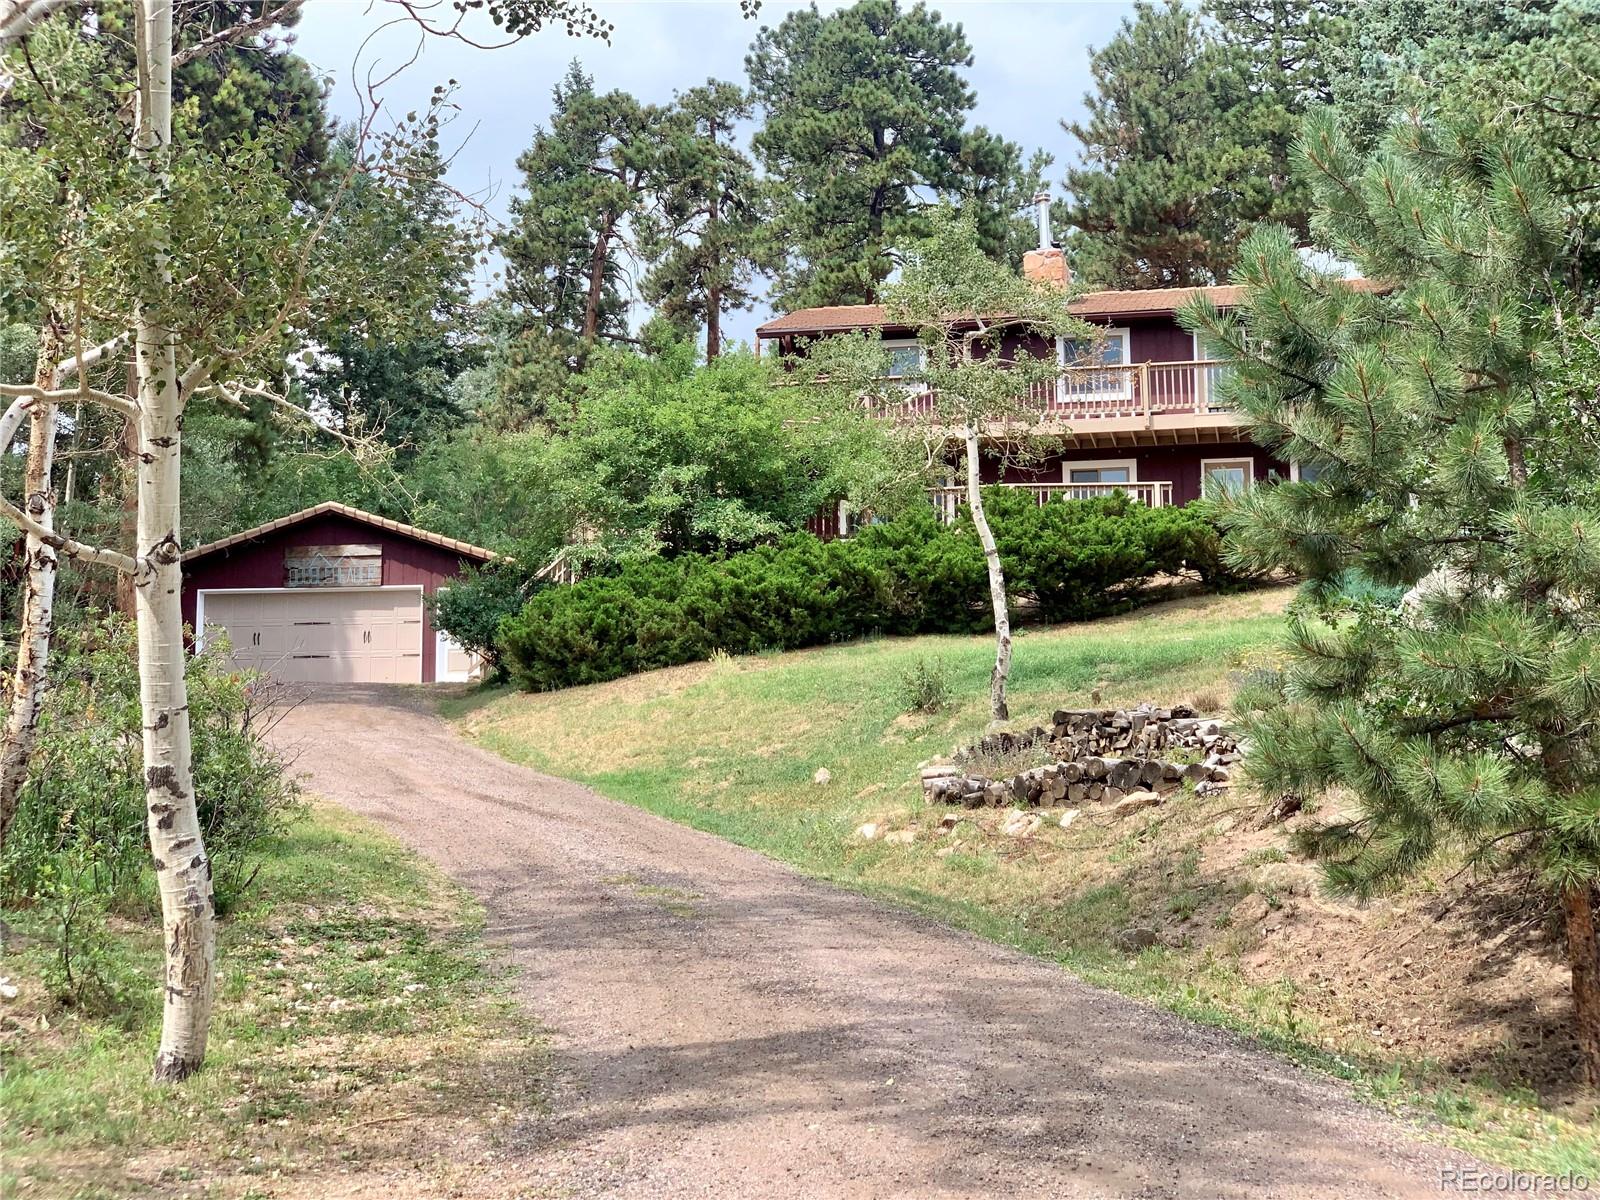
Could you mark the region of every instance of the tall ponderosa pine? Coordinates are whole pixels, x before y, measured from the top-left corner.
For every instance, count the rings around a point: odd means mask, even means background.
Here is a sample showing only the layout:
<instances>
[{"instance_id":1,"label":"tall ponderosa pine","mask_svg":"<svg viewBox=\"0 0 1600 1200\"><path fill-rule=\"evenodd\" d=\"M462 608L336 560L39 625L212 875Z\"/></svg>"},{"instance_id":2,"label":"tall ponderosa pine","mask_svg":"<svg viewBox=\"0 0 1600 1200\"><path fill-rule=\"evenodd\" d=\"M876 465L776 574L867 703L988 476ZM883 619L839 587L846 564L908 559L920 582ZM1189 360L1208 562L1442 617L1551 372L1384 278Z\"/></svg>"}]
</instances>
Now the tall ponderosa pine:
<instances>
[{"instance_id":1,"label":"tall ponderosa pine","mask_svg":"<svg viewBox=\"0 0 1600 1200\"><path fill-rule=\"evenodd\" d=\"M1304 113L1313 105L1326 104L1332 99L1331 74L1345 38L1349 0L1206 0L1205 10L1214 23L1217 38L1232 58L1243 64L1247 93L1239 107L1230 113L1228 146L1220 149L1233 187L1232 202L1239 220L1273 220L1290 226L1303 240L1309 233L1309 191L1291 169L1292 150Z\"/></svg>"},{"instance_id":2,"label":"tall ponderosa pine","mask_svg":"<svg viewBox=\"0 0 1600 1200\"><path fill-rule=\"evenodd\" d=\"M1070 243L1076 269L1089 285L1109 287L1164 287L1208 284L1232 268L1241 232L1234 204L1236 155L1230 151L1230 116L1246 102L1247 89L1236 59L1206 33L1201 18L1177 0L1159 6L1142 2L1114 39L1091 58L1096 91L1086 97L1088 120L1062 125L1084 144L1083 162L1066 173L1069 201L1058 208L1058 216L1072 231Z\"/></svg>"},{"instance_id":3,"label":"tall ponderosa pine","mask_svg":"<svg viewBox=\"0 0 1600 1200\"><path fill-rule=\"evenodd\" d=\"M643 251L654 264L643 282L642 294L666 320L683 327L705 327L705 357L715 359L722 351L721 321L726 310L749 308L754 301L753 278L759 264L757 246L761 233L761 191L752 162L736 143L737 125L751 116L751 102L741 88L728 82L711 80L678 96L664 125L663 161L659 175L659 200L652 218L644 223Z\"/></svg>"},{"instance_id":4,"label":"tall ponderosa pine","mask_svg":"<svg viewBox=\"0 0 1600 1200\"><path fill-rule=\"evenodd\" d=\"M1238 706L1253 748L1247 770L1267 788L1313 795L1338 786L1354 792L1360 811L1312 837L1336 888L1362 895L1404 879L1448 853L1465 853L1483 874L1549 898L1564 919L1581 1059L1589 1083L1600 1083L1600 957L1594 932L1600 889L1600 510L1593 508L1595 461L1575 476L1566 449L1583 397L1564 393L1555 329L1577 315L1566 291L1565 217L1525 144L1476 126L1440 130L1414 123L1396 127L1365 163L1329 118L1312 117L1299 154L1317 203L1315 226L1336 253L1393 289L1383 295L1342 285L1307 266L1285 230L1257 232L1241 254L1246 303L1230 317L1194 305L1184 319L1230 350L1239 365L1228 389L1251 420L1254 438L1313 476L1224 499L1220 510L1231 558L1250 569L1290 568L1309 582L1293 610L1282 677L1241 697ZM1397 607L1340 587L1351 572L1380 585L1412 589Z\"/></svg>"},{"instance_id":5,"label":"tall ponderosa pine","mask_svg":"<svg viewBox=\"0 0 1600 1200\"><path fill-rule=\"evenodd\" d=\"M596 342L627 340L626 256L635 221L649 205L662 157L660 141L663 111L617 89L600 95L576 61L554 91L554 105L549 124L536 132L532 145L518 159L525 194L511 201L511 226L498 242L505 258L505 296L525 316L521 352L535 390L564 373L567 366L582 359Z\"/></svg>"},{"instance_id":6,"label":"tall ponderosa pine","mask_svg":"<svg viewBox=\"0 0 1600 1200\"><path fill-rule=\"evenodd\" d=\"M921 3L906 8L896 0L863 0L823 16L814 6L788 14L776 28L763 28L746 60L752 93L765 121L753 142L773 194L772 245L780 259L773 298L780 307L873 302L894 266L893 253L925 233L924 210L935 197L983 199L992 182L1023 171L1021 151L984 130L965 128L976 99L961 73L972 64L971 48L959 24L946 23ZM987 249L997 254L1005 249L1005 234L986 224Z\"/></svg>"}]
</instances>

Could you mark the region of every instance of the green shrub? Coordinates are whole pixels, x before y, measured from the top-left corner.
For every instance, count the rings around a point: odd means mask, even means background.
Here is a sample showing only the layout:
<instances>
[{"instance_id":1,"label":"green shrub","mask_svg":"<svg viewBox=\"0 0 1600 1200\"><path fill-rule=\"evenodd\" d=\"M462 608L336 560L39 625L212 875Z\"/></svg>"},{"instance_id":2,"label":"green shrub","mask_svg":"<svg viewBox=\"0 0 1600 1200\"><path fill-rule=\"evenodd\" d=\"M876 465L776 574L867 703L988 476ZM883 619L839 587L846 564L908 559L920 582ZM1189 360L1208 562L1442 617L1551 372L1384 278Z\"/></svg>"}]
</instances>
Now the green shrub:
<instances>
[{"instance_id":1,"label":"green shrub","mask_svg":"<svg viewBox=\"0 0 1600 1200\"><path fill-rule=\"evenodd\" d=\"M942 711L950 702L952 691L944 663L920 657L902 675L901 682L903 698L907 712L932 714Z\"/></svg>"},{"instance_id":2,"label":"green shrub","mask_svg":"<svg viewBox=\"0 0 1600 1200\"><path fill-rule=\"evenodd\" d=\"M498 648L516 683L532 691L610 680L635 672L710 658L717 649L732 654L799 648L874 634L971 633L989 628L991 619L985 563L969 518L947 527L920 507L890 522L865 528L855 539L825 543L804 533L723 559L694 555L633 561L611 576L544 590L498 626ZM1040 506L1022 489L990 488L985 494L1010 592L1046 621L1081 619L1120 610L1134 602L1136 585L1154 575L1196 570L1215 542L1214 529L1198 515L1177 509L1149 510L1122 496Z\"/></svg>"},{"instance_id":3,"label":"green shrub","mask_svg":"<svg viewBox=\"0 0 1600 1200\"><path fill-rule=\"evenodd\" d=\"M521 609L531 595L545 585L528 577L525 572L509 564L492 563L481 567L467 567L447 588L441 589L426 598L434 625L465 649L477 655L488 671L500 678L505 671L500 663L496 633L501 622Z\"/></svg>"},{"instance_id":4,"label":"green shrub","mask_svg":"<svg viewBox=\"0 0 1600 1200\"><path fill-rule=\"evenodd\" d=\"M0 901L9 906L50 905L64 913L78 905L88 914L98 907L135 916L155 911L156 900L146 836L139 697L133 630L128 622L115 617L55 632L51 668L52 681L41 716L38 741L27 782L0 858ZM279 756L261 739L273 697L272 687L226 666L226 648L217 643L190 662L188 684L196 796L219 909L224 912L248 885L262 848L285 828L298 806L297 790ZM81 905L82 896L96 897L96 903Z\"/></svg>"}]
</instances>

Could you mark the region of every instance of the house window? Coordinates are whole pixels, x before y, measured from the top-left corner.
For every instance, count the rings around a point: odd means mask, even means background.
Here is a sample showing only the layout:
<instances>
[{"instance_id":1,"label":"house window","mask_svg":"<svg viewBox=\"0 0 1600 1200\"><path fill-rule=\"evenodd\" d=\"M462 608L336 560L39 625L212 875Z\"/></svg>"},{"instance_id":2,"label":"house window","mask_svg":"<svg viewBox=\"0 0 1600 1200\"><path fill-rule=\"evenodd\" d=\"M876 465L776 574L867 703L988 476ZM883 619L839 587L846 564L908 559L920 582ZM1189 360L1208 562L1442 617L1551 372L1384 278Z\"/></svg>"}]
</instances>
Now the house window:
<instances>
[{"instance_id":1,"label":"house window","mask_svg":"<svg viewBox=\"0 0 1600 1200\"><path fill-rule=\"evenodd\" d=\"M1068 463L1063 464L1064 482L1071 484L1122 484L1134 482L1136 478L1136 461L1131 459Z\"/></svg>"},{"instance_id":2,"label":"house window","mask_svg":"<svg viewBox=\"0 0 1600 1200\"><path fill-rule=\"evenodd\" d=\"M1093 340L1066 339L1061 344L1062 365L1066 367L1066 390L1069 395L1127 395L1130 390L1129 372L1123 369L1129 362L1130 348L1130 331L1125 328L1106 328Z\"/></svg>"},{"instance_id":3,"label":"house window","mask_svg":"<svg viewBox=\"0 0 1600 1200\"><path fill-rule=\"evenodd\" d=\"M1292 481L1301 482L1315 482L1323 476L1324 469L1321 465L1308 463L1290 462L1290 477Z\"/></svg>"},{"instance_id":4,"label":"house window","mask_svg":"<svg viewBox=\"0 0 1600 1200\"><path fill-rule=\"evenodd\" d=\"M1235 459L1202 459L1202 497L1212 497L1220 494L1242 492L1252 485L1254 478L1254 463L1252 458Z\"/></svg>"},{"instance_id":5,"label":"house window","mask_svg":"<svg viewBox=\"0 0 1600 1200\"><path fill-rule=\"evenodd\" d=\"M913 339L886 339L882 344L889 359L889 378L895 380L907 379L921 374L924 362L923 349L920 343Z\"/></svg>"}]
</instances>

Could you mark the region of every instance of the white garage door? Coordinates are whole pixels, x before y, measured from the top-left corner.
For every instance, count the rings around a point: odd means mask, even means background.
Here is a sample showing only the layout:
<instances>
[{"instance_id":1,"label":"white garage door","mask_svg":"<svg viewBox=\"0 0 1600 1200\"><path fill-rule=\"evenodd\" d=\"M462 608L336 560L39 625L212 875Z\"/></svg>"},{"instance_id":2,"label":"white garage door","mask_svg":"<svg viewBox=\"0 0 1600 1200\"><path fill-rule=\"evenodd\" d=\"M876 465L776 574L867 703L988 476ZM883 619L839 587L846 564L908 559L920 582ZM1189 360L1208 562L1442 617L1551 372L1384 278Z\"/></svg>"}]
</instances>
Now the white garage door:
<instances>
[{"instance_id":1,"label":"white garage door","mask_svg":"<svg viewBox=\"0 0 1600 1200\"><path fill-rule=\"evenodd\" d=\"M368 589L342 591L314 589L267 592L206 592L203 598L205 627L226 629L233 651L233 660L241 667L261 669L284 681L327 683L416 683L422 680L422 613L420 589Z\"/></svg>"}]
</instances>

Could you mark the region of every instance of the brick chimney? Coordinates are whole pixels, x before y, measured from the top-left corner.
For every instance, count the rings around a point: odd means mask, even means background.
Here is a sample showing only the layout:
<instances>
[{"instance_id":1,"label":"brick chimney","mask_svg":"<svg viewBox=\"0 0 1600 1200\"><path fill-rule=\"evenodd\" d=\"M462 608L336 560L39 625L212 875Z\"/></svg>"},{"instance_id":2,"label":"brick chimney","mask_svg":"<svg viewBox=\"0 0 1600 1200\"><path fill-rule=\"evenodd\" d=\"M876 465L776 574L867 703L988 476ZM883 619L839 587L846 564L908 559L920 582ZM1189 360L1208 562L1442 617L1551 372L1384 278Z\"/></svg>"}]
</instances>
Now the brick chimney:
<instances>
[{"instance_id":1,"label":"brick chimney","mask_svg":"<svg viewBox=\"0 0 1600 1200\"><path fill-rule=\"evenodd\" d=\"M1070 281L1070 271L1062 249L1052 242L1049 213L1050 199L1048 192L1040 192L1034 198L1037 215L1039 239L1039 248L1025 252L1023 260L1023 273L1025 278L1031 281L1055 285L1065 288Z\"/></svg>"}]
</instances>

